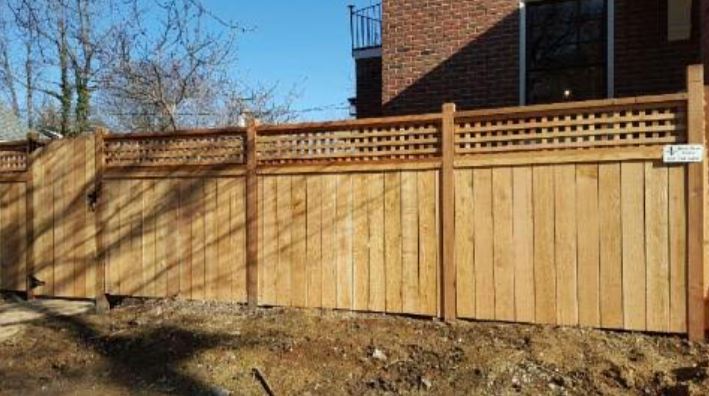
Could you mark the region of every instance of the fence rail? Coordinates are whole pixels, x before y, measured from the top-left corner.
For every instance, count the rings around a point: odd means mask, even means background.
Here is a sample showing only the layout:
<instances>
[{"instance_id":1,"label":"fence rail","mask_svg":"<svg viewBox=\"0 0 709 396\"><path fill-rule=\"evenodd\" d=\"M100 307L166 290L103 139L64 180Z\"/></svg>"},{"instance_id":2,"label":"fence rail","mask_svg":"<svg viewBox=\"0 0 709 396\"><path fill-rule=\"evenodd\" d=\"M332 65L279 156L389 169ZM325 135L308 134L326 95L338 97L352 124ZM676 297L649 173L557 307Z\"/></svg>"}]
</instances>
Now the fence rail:
<instances>
[{"instance_id":1,"label":"fence rail","mask_svg":"<svg viewBox=\"0 0 709 396\"><path fill-rule=\"evenodd\" d=\"M8 152L0 172L0 287L49 296L95 298L108 294L226 300L261 304L415 314L453 319L466 318L682 333L695 340L704 337L707 293L703 219L707 196L705 163L664 164L661 155L665 144L705 144L705 101L702 75L695 66L689 70L687 93L634 98L488 110L458 111L449 103L437 114L346 121L187 131L174 134L99 134L49 144L29 155L29 144L0 144L0 158Z\"/></svg>"}]
</instances>

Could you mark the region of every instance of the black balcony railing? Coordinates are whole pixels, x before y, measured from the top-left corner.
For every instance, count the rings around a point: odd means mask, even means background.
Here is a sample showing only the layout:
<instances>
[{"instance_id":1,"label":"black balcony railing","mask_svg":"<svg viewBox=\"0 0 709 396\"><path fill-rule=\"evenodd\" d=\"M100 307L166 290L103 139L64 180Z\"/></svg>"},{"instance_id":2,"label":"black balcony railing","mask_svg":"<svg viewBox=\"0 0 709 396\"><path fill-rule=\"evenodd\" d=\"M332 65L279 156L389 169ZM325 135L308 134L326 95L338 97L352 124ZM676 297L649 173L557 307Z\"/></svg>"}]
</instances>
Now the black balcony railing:
<instances>
[{"instance_id":1,"label":"black balcony railing","mask_svg":"<svg viewBox=\"0 0 709 396\"><path fill-rule=\"evenodd\" d=\"M351 27L352 49L354 51L381 47L382 43L382 3L358 9L350 5L350 19Z\"/></svg>"}]
</instances>

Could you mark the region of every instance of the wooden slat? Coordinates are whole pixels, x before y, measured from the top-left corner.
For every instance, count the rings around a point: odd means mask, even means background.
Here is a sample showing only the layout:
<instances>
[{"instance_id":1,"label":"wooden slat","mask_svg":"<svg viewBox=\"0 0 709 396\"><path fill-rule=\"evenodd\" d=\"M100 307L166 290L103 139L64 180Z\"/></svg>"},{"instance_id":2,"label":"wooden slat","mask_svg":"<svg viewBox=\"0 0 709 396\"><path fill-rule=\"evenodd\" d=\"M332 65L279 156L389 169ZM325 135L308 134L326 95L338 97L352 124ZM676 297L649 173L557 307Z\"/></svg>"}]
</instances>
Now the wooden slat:
<instances>
[{"instance_id":1,"label":"wooden slat","mask_svg":"<svg viewBox=\"0 0 709 396\"><path fill-rule=\"evenodd\" d=\"M651 331L658 331L665 332L669 330L670 286L668 223L668 175L667 168L659 164L648 162L645 166L645 212L646 216L645 231L647 270L646 274L647 290L646 306L647 312L647 329Z\"/></svg>"},{"instance_id":2,"label":"wooden slat","mask_svg":"<svg viewBox=\"0 0 709 396\"><path fill-rule=\"evenodd\" d=\"M419 240L419 313L426 315L438 315L438 269L439 239L436 208L437 186L436 180L437 174L433 171L421 172L417 175L418 187Z\"/></svg>"},{"instance_id":3,"label":"wooden slat","mask_svg":"<svg viewBox=\"0 0 709 396\"><path fill-rule=\"evenodd\" d=\"M150 297L156 297L155 288L157 271L156 252L156 208L155 181L143 180L141 197L142 201L141 220L143 227L141 235L143 244L142 255L143 268L141 280L140 293L145 296Z\"/></svg>"},{"instance_id":4,"label":"wooden slat","mask_svg":"<svg viewBox=\"0 0 709 396\"><path fill-rule=\"evenodd\" d=\"M368 307L369 311L382 312L386 310L386 291L385 248L385 216L384 211L385 207L384 200L385 195L384 184L384 174L369 174L367 178L368 192L368 215L369 237L369 296Z\"/></svg>"},{"instance_id":5,"label":"wooden slat","mask_svg":"<svg viewBox=\"0 0 709 396\"><path fill-rule=\"evenodd\" d=\"M596 327L600 326L600 297L599 293L600 253L599 249L600 237L599 220L600 216L598 192L599 174L597 164L585 164L576 166L576 212L578 236L578 282L579 322L580 326Z\"/></svg>"},{"instance_id":6,"label":"wooden slat","mask_svg":"<svg viewBox=\"0 0 709 396\"><path fill-rule=\"evenodd\" d=\"M342 309L352 309L353 281L352 250L352 175L338 175L336 217L336 230L337 240L336 247L337 255L336 259L337 267L337 308Z\"/></svg>"},{"instance_id":7,"label":"wooden slat","mask_svg":"<svg viewBox=\"0 0 709 396\"><path fill-rule=\"evenodd\" d=\"M232 284L231 297L234 301L241 302L248 302L249 286L248 284L251 280L248 272L247 233L247 228L252 228L247 225L247 197L246 192L247 180L243 178L239 178L234 181L234 188L231 189L230 200L230 224L229 247L233 253L230 258L229 268L231 275L234 280ZM262 265L263 261L259 261L259 269Z\"/></svg>"},{"instance_id":8,"label":"wooden slat","mask_svg":"<svg viewBox=\"0 0 709 396\"><path fill-rule=\"evenodd\" d=\"M534 322L535 316L534 259L534 235L533 186L532 167L515 167L513 171L513 254L515 289L515 320L522 322Z\"/></svg>"},{"instance_id":9,"label":"wooden slat","mask_svg":"<svg viewBox=\"0 0 709 396\"><path fill-rule=\"evenodd\" d=\"M337 288L338 284L337 271L337 229L335 225L337 217L337 175L327 175L323 176L322 187L322 283L322 306L325 308L335 308L337 305Z\"/></svg>"},{"instance_id":10,"label":"wooden slat","mask_svg":"<svg viewBox=\"0 0 709 396\"><path fill-rule=\"evenodd\" d=\"M556 273L554 250L555 196L554 167L533 167L534 229L534 267L535 289L535 317L537 323L557 324Z\"/></svg>"},{"instance_id":11,"label":"wooden slat","mask_svg":"<svg viewBox=\"0 0 709 396\"><path fill-rule=\"evenodd\" d=\"M576 201L576 165L562 165L555 168L555 254L557 285L557 323L563 325L578 325L578 298L577 293L578 289L577 272L577 246Z\"/></svg>"},{"instance_id":12,"label":"wooden slat","mask_svg":"<svg viewBox=\"0 0 709 396\"><path fill-rule=\"evenodd\" d=\"M34 192L33 197L33 207L37 208L34 212L33 232L35 261L34 275L40 280L45 282L45 286L40 286L35 289L35 295L47 296L53 294L53 212L54 203L52 199L52 184L48 176L51 171L51 154L46 149L39 152L37 159L33 162L32 167Z\"/></svg>"},{"instance_id":13,"label":"wooden slat","mask_svg":"<svg viewBox=\"0 0 709 396\"><path fill-rule=\"evenodd\" d=\"M307 269L307 306L313 308L322 307L322 212L323 190L322 188L323 178L319 176L307 176L307 259L306 263Z\"/></svg>"},{"instance_id":14,"label":"wooden slat","mask_svg":"<svg viewBox=\"0 0 709 396\"><path fill-rule=\"evenodd\" d=\"M278 246L278 223L277 212L278 208L277 201L278 193L276 177L263 177L264 192L262 201L263 221L264 225L263 240L264 244L263 265L263 278L261 286L263 290L261 302L266 305L274 305L277 303L276 294L276 277L278 266L279 255Z\"/></svg>"},{"instance_id":15,"label":"wooden slat","mask_svg":"<svg viewBox=\"0 0 709 396\"><path fill-rule=\"evenodd\" d=\"M181 286L180 283L180 271L181 263L185 256L179 255L183 252L184 244L181 239L180 230L180 194L179 181L173 180L169 180L163 185L165 197L169 197L166 209L168 212L166 223L168 228L164 236L166 267L167 274L166 279L166 295L172 298L179 296Z\"/></svg>"},{"instance_id":16,"label":"wooden slat","mask_svg":"<svg viewBox=\"0 0 709 396\"><path fill-rule=\"evenodd\" d=\"M619 329L623 327L622 268L621 241L622 231L621 227L620 164L599 164L599 204L601 237L600 242L600 269L601 323L602 327Z\"/></svg>"},{"instance_id":17,"label":"wooden slat","mask_svg":"<svg viewBox=\"0 0 709 396\"><path fill-rule=\"evenodd\" d=\"M368 210L369 195L368 192L368 176L363 174L356 174L352 176L353 214L352 218L353 236L353 272L354 276L353 295L353 308L356 310L368 310L370 289L369 246L370 242L369 237Z\"/></svg>"},{"instance_id":18,"label":"wooden slat","mask_svg":"<svg viewBox=\"0 0 709 396\"><path fill-rule=\"evenodd\" d=\"M206 235L205 231L206 203L206 186L204 180L194 180L189 183L192 190L191 194L193 210L192 225L192 237L191 241L192 249L192 268L191 266L192 283L191 298L197 300L205 300L206 296L206 251Z\"/></svg>"},{"instance_id":19,"label":"wooden slat","mask_svg":"<svg viewBox=\"0 0 709 396\"><path fill-rule=\"evenodd\" d=\"M621 181L622 240L623 284L623 298L624 328L636 330L646 330L646 271L645 248L645 174L643 162L626 162L621 165Z\"/></svg>"},{"instance_id":20,"label":"wooden slat","mask_svg":"<svg viewBox=\"0 0 709 396\"><path fill-rule=\"evenodd\" d=\"M418 266L419 262L418 207L417 174L413 172L401 172L401 209L402 217L401 222L402 244L402 302L403 312L414 314L419 312L419 281L418 276L419 270Z\"/></svg>"},{"instance_id":21,"label":"wooden slat","mask_svg":"<svg viewBox=\"0 0 709 396\"><path fill-rule=\"evenodd\" d=\"M493 247L495 303L495 320L513 321L515 317L515 270L513 252L514 247L513 238L513 211L512 168L495 168L492 172L493 231Z\"/></svg>"},{"instance_id":22,"label":"wooden slat","mask_svg":"<svg viewBox=\"0 0 709 396\"><path fill-rule=\"evenodd\" d=\"M403 311L402 300L402 245L401 176L401 172L389 172L385 174L384 199L385 210L384 214L385 220L385 268L386 290L386 308L387 312L399 313Z\"/></svg>"},{"instance_id":23,"label":"wooden slat","mask_svg":"<svg viewBox=\"0 0 709 396\"><path fill-rule=\"evenodd\" d=\"M208 300L216 300L218 293L218 283L223 280L219 280L219 271L218 266L219 262L218 253L217 220L217 201L218 197L217 182L214 178L205 180L205 192L204 199L205 217L204 215L205 237L205 298Z\"/></svg>"},{"instance_id":24,"label":"wooden slat","mask_svg":"<svg viewBox=\"0 0 709 396\"><path fill-rule=\"evenodd\" d=\"M474 254L474 232L473 221L474 217L473 196L473 179L472 170L463 169L455 171L455 246L457 297L457 315L466 318L475 318L475 287Z\"/></svg>"},{"instance_id":25,"label":"wooden slat","mask_svg":"<svg viewBox=\"0 0 709 396\"><path fill-rule=\"evenodd\" d=\"M237 272L243 269L243 263L235 259L240 247L232 244L232 233L239 232L239 229L232 229L232 224L236 224L236 220L240 215L238 208L234 207L237 212L232 213L232 202L235 198L235 189L237 180L233 179L217 180L217 207L216 238L217 258L216 299L223 301L234 299L234 295Z\"/></svg>"},{"instance_id":26,"label":"wooden slat","mask_svg":"<svg viewBox=\"0 0 709 396\"><path fill-rule=\"evenodd\" d=\"M670 332L687 332L687 273L686 269L687 257L687 241L686 237L687 227L686 182L685 184L686 172L684 166L673 166L668 169L669 175L668 187L669 195L669 205L668 209L669 219L669 259L670 281Z\"/></svg>"},{"instance_id":27,"label":"wooden slat","mask_svg":"<svg viewBox=\"0 0 709 396\"><path fill-rule=\"evenodd\" d=\"M291 294L292 236L292 201L291 176L279 176L276 178L277 190L277 223L278 259L275 284L276 290L276 304L283 306L288 306L292 303Z\"/></svg>"},{"instance_id":28,"label":"wooden slat","mask_svg":"<svg viewBox=\"0 0 709 396\"><path fill-rule=\"evenodd\" d=\"M491 320L495 318L494 266L493 259L493 226L492 175L491 169L474 169L473 174L473 196L474 218L473 222L474 228L475 285L476 319Z\"/></svg>"},{"instance_id":29,"label":"wooden slat","mask_svg":"<svg viewBox=\"0 0 709 396\"><path fill-rule=\"evenodd\" d=\"M306 247L306 180L305 176L293 176L291 188L292 194L292 224L291 247L291 305L298 307L305 307L307 296L306 263L306 256L307 252Z\"/></svg>"},{"instance_id":30,"label":"wooden slat","mask_svg":"<svg viewBox=\"0 0 709 396\"><path fill-rule=\"evenodd\" d=\"M190 184L194 182L187 180L180 180L178 184L179 198L179 226L177 230L181 258L180 273L180 285L179 296L183 298L191 298L192 290L192 218L194 210L192 192Z\"/></svg>"},{"instance_id":31,"label":"wooden slat","mask_svg":"<svg viewBox=\"0 0 709 396\"><path fill-rule=\"evenodd\" d=\"M59 174L52 174L53 192L53 201L55 202L54 215L54 295L61 297L70 297L71 277L71 272L68 261L67 238L68 231L66 228L67 203L68 197L66 172ZM67 161L70 156L67 156L62 146L56 152L55 170L67 169Z\"/></svg>"}]
</instances>

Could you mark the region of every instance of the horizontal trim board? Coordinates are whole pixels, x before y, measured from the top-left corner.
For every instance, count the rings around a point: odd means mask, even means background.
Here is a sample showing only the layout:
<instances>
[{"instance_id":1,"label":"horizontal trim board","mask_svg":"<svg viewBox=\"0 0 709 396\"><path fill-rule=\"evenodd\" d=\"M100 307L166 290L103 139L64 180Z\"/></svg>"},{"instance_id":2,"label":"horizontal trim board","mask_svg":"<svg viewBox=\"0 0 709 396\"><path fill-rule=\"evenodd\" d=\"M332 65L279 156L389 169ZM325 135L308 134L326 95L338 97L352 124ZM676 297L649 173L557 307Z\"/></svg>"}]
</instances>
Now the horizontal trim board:
<instances>
[{"instance_id":1,"label":"horizontal trim board","mask_svg":"<svg viewBox=\"0 0 709 396\"><path fill-rule=\"evenodd\" d=\"M626 149L597 149L557 151L543 152L537 151L491 154L481 154L466 158L457 159L453 162L456 168L484 167L494 166L521 165L557 164L570 163L585 163L638 160L653 160L662 159L663 153L663 146L649 147Z\"/></svg>"}]
</instances>

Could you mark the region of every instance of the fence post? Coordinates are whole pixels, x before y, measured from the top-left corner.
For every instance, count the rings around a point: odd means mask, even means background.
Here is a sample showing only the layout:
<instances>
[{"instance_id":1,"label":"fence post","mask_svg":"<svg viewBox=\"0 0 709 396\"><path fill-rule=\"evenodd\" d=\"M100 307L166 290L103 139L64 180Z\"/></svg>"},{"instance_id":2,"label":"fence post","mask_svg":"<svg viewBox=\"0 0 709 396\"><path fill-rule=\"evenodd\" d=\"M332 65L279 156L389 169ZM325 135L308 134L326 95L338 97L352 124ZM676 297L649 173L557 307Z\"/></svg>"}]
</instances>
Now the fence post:
<instances>
[{"instance_id":1,"label":"fence post","mask_svg":"<svg viewBox=\"0 0 709 396\"><path fill-rule=\"evenodd\" d=\"M95 162L95 168L92 195L93 193L94 211L96 251L95 263L96 267L96 279L95 292L96 310L100 313L110 310L110 305L107 298L106 281L106 248L104 238L103 240L106 227L104 219L106 208L106 200L101 192L103 185L103 178L105 162L104 159L104 137L107 131L101 128L96 131L94 136Z\"/></svg>"},{"instance_id":2,"label":"fence post","mask_svg":"<svg viewBox=\"0 0 709 396\"><path fill-rule=\"evenodd\" d=\"M706 220L704 217L706 188L705 184L706 168L706 153L705 160L700 163L692 163L688 165L688 232L687 236L688 262L687 276L688 284L687 319L689 339L695 341L704 340L706 327L705 318L705 303L706 289L704 283L704 245L705 231L704 224ZM688 144L702 144L706 149L705 134L705 114L703 65L690 65L687 71L688 108L687 112Z\"/></svg>"},{"instance_id":3,"label":"fence post","mask_svg":"<svg viewBox=\"0 0 709 396\"><path fill-rule=\"evenodd\" d=\"M259 193L258 184L256 143L258 122L256 119L250 118L248 122L246 138L246 167L247 171L246 176L246 214L247 228L246 233L247 255L247 271L246 275L247 285L247 302L250 307L254 307L258 305L258 288L259 282L258 278L259 226Z\"/></svg>"},{"instance_id":4,"label":"fence post","mask_svg":"<svg viewBox=\"0 0 709 396\"><path fill-rule=\"evenodd\" d=\"M456 109L455 104L445 103L442 110L441 146L442 155L440 192L441 206L441 249L442 255L441 264L442 268L441 307L441 313L445 321L449 322L457 319L456 298L457 293L456 288L455 247L455 219L454 196L455 192L454 167L454 142L455 122L454 118Z\"/></svg>"}]
</instances>

